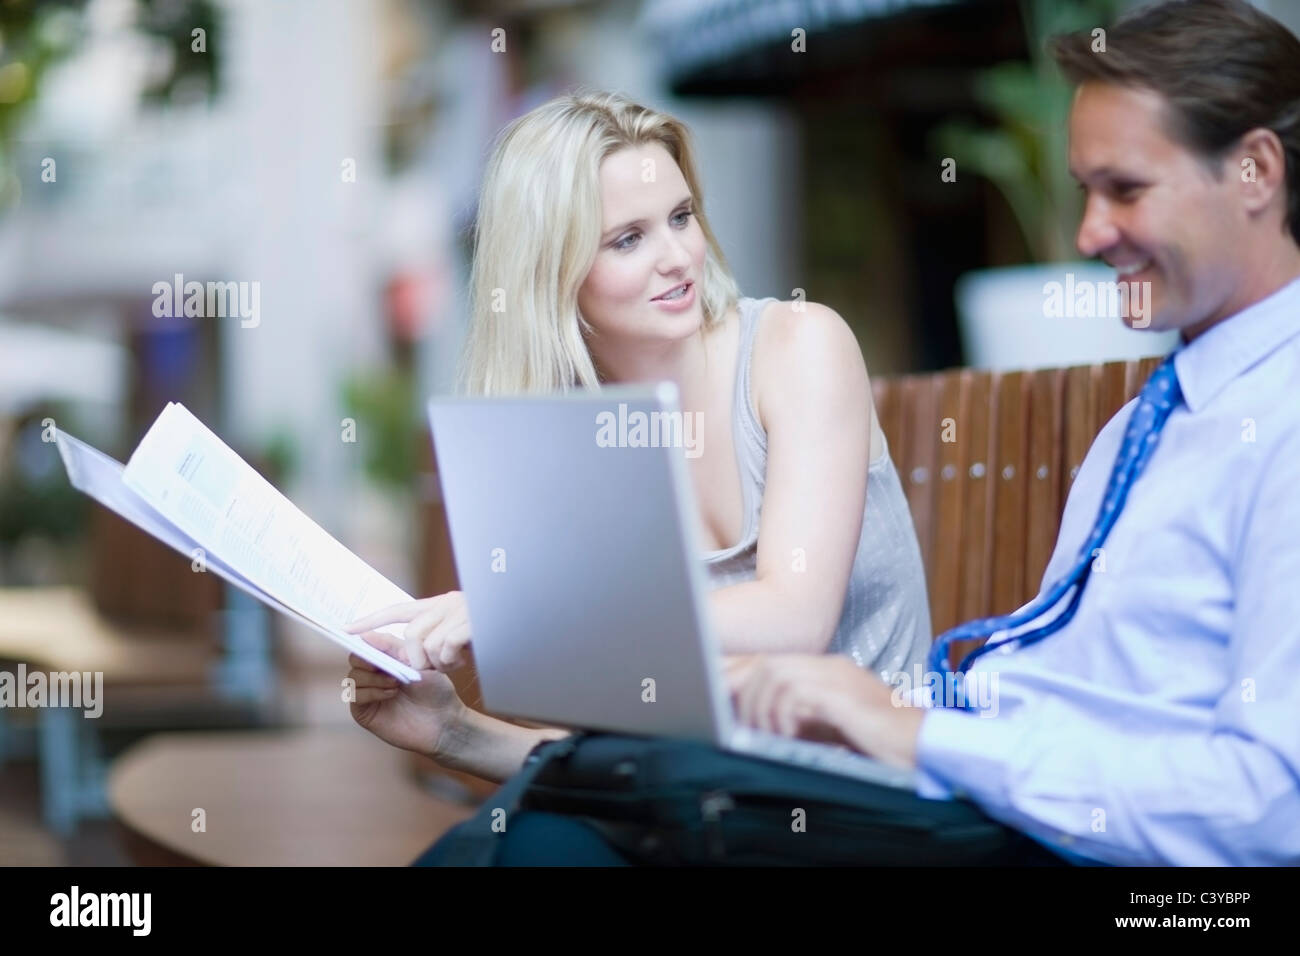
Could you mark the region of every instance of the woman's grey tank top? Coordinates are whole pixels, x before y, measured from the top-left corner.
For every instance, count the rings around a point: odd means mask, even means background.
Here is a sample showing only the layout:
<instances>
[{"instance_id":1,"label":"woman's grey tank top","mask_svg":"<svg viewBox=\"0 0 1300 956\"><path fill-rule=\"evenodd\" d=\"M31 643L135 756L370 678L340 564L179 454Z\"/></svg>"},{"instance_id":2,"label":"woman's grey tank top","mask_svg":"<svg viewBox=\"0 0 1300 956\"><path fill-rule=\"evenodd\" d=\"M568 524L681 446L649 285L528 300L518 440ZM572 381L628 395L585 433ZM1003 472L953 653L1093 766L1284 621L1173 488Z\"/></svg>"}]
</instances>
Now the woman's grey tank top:
<instances>
[{"instance_id":1,"label":"woman's grey tank top","mask_svg":"<svg viewBox=\"0 0 1300 956\"><path fill-rule=\"evenodd\" d=\"M880 674L887 683L898 670L913 675L915 666L923 668L932 638L924 572L915 530L904 493L886 444L881 454L870 463L863 525L839 623L828 651L849 655L858 665ZM733 399L733 436L742 489L744 517L740 541L732 547L704 554L712 588L722 587L753 579L756 571L757 541L766 476L767 438L751 401L750 374L755 333L762 311L774 299L740 299L738 306L740 317L739 349Z\"/></svg>"}]
</instances>

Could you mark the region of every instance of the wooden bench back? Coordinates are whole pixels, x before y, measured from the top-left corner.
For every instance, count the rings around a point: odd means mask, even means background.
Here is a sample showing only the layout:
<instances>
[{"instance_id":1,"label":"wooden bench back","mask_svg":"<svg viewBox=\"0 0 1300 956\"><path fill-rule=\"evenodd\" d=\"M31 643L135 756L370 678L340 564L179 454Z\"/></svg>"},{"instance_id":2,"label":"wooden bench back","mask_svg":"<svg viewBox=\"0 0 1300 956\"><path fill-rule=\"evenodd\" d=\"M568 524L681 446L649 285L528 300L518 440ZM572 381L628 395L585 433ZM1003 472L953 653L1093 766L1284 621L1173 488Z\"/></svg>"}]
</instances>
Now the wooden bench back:
<instances>
[{"instance_id":1,"label":"wooden bench back","mask_svg":"<svg viewBox=\"0 0 1300 956\"><path fill-rule=\"evenodd\" d=\"M1010 612L1034 597L1055 544L1060 518L1071 482L1099 429L1140 389L1160 359L1007 373L966 369L873 379L874 403L909 503L925 566L933 630L936 635L965 620ZM454 563L436 476L426 473L422 499L421 595L439 594L457 587ZM425 442L425 472L437 471L433 456ZM954 647L954 660L970 647Z\"/></svg>"},{"instance_id":2,"label":"wooden bench back","mask_svg":"<svg viewBox=\"0 0 1300 956\"><path fill-rule=\"evenodd\" d=\"M936 635L966 620L1010 612L1034 597L1053 549L1069 486L1099 429L1140 390L1159 358L1099 365L1002 373L966 369L874 379L872 397L912 512L926 571L933 630Z\"/></svg>"}]
</instances>

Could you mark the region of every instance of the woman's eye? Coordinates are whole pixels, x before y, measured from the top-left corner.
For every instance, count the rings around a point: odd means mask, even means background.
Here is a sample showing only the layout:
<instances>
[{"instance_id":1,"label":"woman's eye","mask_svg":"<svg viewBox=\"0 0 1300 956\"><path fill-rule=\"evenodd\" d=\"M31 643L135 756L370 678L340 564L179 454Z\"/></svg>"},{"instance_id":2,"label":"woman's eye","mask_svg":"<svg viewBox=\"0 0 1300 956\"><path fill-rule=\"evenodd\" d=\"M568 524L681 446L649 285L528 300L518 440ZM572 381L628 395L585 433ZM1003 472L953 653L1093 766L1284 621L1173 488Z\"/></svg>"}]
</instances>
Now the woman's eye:
<instances>
[{"instance_id":1,"label":"woman's eye","mask_svg":"<svg viewBox=\"0 0 1300 956\"><path fill-rule=\"evenodd\" d=\"M1139 184L1133 183L1118 183L1114 185L1113 190L1116 197L1122 200L1130 200L1136 197L1142 188Z\"/></svg>"},{"instance_id":2,"label":"woman's eye","mask_svg":"<svg viewBox=\"0 0 1300 956\"><path fill-rule=\"evenodd\" d=\"M640 237L638 233L631 233L615 242L614 248L620 250L630 249L634 245L636 240Z\"/></svg>"},{"instance_id":3,"label":"woman's eye","mask_svg":"<svg viewBox=\"0 0 1300 956\"><path fill-rule=\"evenodd\" d=\"M693 214L691 210L686 210L681 212L680 212L673 217L675 222L678 222L678 224L684 226Z\"/></svg>"}]
</instances>

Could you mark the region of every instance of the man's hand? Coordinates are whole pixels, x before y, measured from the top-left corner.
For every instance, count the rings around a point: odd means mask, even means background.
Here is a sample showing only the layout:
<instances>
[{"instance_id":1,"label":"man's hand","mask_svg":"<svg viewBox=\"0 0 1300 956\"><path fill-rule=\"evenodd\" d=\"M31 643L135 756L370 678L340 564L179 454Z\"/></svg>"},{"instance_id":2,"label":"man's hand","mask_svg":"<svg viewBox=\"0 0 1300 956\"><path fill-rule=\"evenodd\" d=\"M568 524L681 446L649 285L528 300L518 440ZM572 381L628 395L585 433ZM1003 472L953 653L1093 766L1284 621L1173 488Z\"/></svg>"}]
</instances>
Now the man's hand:
<instances>
[{"instance_id":1,"label":"man's hand","mask_svg":"<svg viewBox=\"0 0 1300 956\"><path fill-rule=\"evenodd\" d=\"M760 654L725 658L724 669L738 717L744 723L769 732L812 739L840 738L853 748L896 766L915 767L916 740L925 711L916 708L894 706L891 688L841 655Z\"/></svg>"}]
</instances>

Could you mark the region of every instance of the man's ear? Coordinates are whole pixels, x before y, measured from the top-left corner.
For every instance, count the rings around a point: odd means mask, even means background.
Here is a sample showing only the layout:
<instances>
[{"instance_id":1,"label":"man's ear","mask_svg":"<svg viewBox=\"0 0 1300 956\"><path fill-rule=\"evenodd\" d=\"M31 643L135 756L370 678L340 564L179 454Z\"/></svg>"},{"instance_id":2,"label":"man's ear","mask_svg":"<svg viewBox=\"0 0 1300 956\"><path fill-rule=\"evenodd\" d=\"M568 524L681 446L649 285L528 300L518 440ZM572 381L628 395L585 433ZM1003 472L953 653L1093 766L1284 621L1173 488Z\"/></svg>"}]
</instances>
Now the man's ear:
<instances>
[{"instance_id":1,"label":"man's ear","mask_svg":"<svg viewBox=\"0 0 1300 956\"><path fill-rule=\"evenodd\" d=\"M1244 134L1229 159L1227 174L1239 178L1244 208L1252 218L1263 214L1275 203L1281 217L1286 217L1286 177L1285 152L1279 137L1271 130L1263 127L1253 129Z\"/></svg>"}]
</instances>

